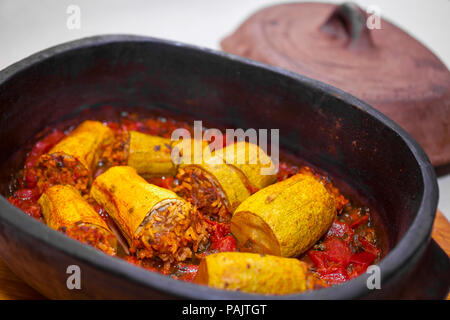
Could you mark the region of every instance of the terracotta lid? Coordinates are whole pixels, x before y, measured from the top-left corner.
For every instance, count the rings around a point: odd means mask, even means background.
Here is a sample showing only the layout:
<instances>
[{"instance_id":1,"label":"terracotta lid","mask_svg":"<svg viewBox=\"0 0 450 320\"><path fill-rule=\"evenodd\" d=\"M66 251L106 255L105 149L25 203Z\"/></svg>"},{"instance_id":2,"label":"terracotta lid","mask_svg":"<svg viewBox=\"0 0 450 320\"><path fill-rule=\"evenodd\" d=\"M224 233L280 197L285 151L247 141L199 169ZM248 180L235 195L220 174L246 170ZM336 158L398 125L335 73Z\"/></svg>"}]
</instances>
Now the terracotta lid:
<instances>
[{"instance_id":1,"label":"terracotta lid","mask_svg":"<svg viewBox=\"0 0 450 320\"><path fill-rule=\"evenodd\" d=\"M356 5L347 3L340 6L322 3L294 3L268 7L256 13L241 25L234 33L223 40L221 44L225 51L288 69L325 82L349 92L383 112L406 129L424 148L434 165L442 165L450 162L450 73L446 66L428 49L405 32L384 19L380 21L381 29L370 29L366 26L367 14Z\"/></svg>"}]
</instances>

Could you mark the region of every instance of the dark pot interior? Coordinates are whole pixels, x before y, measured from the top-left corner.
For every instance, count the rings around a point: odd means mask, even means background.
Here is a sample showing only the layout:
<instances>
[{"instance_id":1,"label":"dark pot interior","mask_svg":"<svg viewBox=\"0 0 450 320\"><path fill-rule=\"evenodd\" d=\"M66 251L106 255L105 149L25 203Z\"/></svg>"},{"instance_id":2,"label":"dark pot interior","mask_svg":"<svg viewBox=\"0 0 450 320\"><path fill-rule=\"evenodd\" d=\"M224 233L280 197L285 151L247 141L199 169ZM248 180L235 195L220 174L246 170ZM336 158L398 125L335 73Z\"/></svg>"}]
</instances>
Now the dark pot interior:
<instances>
[{"instance_id":1,"label":"dark pot interior","mask_svg":"<svg viewBox=\"0 0 450 320\"><path fill-rule=\"evenodd\" d=\"M428 242L436 208L438 194L435 176L428 159L418 144L393 122L366 104L335 88L293 73L227 54L156 39L130 36L100 36L64 44L36 54L0 72L0 164L0 192L7 195L10 174L22 166L24 155L16 152L47 126L76 115L86 109L107 105L167 111L176 116L186 116L220 126L247 128L280 128L280 146L331 175L340 187L369 203L377 210L377 225L386 234L385 253L389 252L381 262L382 290L367 290L365 275L337 287L280 298L352 298L390 296L418 260ZM28 217L0 197L0 255L18 275L36 289L51 298L147 298L173 297L212 298L259 298L263 296L216 290L166 278L102 254L54 231ZM76 264L82 268L83 289L71 291L66 288L66 266Z\"/></svg>"}]
</instances>

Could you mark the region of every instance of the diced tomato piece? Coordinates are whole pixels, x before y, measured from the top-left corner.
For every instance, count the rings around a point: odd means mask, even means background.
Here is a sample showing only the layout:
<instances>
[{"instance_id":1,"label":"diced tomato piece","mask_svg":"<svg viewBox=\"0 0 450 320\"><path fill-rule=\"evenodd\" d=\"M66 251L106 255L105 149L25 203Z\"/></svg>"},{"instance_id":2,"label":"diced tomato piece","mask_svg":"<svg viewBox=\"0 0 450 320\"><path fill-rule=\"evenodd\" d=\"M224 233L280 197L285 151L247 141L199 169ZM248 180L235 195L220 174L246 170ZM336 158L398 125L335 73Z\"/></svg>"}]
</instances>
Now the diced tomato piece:
<instances>
[{"instance_id":1,"label":"diced tomato piece","mask_svg":"<svg viewBox=\"0 0 450 320\"><path fill-rule=\"evenodd\" d=\"M40 219L42 216L41 208L39 205L35 204L33 204L23 209L28 215L36 219Z\"/></svg>"},{"instance_id":2,"label":"diced tomato piece","mask_svg":"<svg viewBox=\"0 0 450 320\"><path fill-rule=\"evenodd\" d=\"M342 195L340 194L338 189L337 188L333 188L333 193L335 197L336 203L336 209L338 212L338 214L340 214L342 210L350 201Z\"/></svg>"},{"instance_id":3,"label":"diced tomato piece","mask_svg":"<svg viewBox=\"0 0 450 320\"><path fill-rule=\"evenodd\" d=\"M8 200L9 202L23 211L30 216L36 219L40 219L42 216L41 207L35 202L40 198L40 193L37 189L29 188L23 188L14 192L14 195L9 197Z\"/></svg>"},{"instance_id":4,"label":"diced tomato piece","mask_svg":"<svg viewBox=\"0 0 450 320\"><path fill-rule=\"evenodd\" d=\"M228 224L216 222L211 220L207 218L204 218L209 225L209 231L211 240L211 244L210 248L214 250L223 251L236 251L236 241L234 237L230 233L230 225Z\"/></svg>"},{"instance_id":5,"label":"diced tomato piece","mask_svg":"<svg viewBox=\"0 0 450 320\"><path fill-rule=\"evenodd\" d=\"M40 156L36 156L32 154L30 154L27 158L25 162L25 168L32 168L35 164L39 157Z\"/></svg>"},{"instance_id":6,"label":"diced tomato piece","mask_svg":"<svg viewBox=\"0 0 450 320\"><path fill-rule=\"evenodd\" d=\"M327 258L332 261L339 264L340 266L345 267L349 264L351 256L352 256L352 252L348 244L342 240L335 238L329 238L324 241L325 251Z\"/></svg>"},{"instance_id":7,"label":"diced tomato piece","mask_svg":"<svg viewBox=\"0 0 450 320\"><path fill-rule=\"evenodd\" d=\"M361 244L365 251L369 252L376 256L378 256L380 249L379 249L372 244L363 237L359 236L358 239L359 243Z\"/></svg>"},{"instance_id":8,"label":"diced tomato piece","mask_svg":"<svg viewBox=\"0 0 450 320\"><path fill-rule=\"evenodd\" d=\"M198 271L198 265L188 264L180 264L179 266L179 270L182 274L181 276L177 277L177 279L189 282L192 282L194 279Z\"/></svg>"},{"instance_id":9,"label":"diced tomato piece","mask_svg":"<svg viewBox=\"0 0 450 320\"><path fill-rule=\"evenodd\" d=\"M14 196L20 199L21 200L28 200L35 201L39 198L40 194L39 194L38 190L34 189L21 189L14 192Z\"/></svg>"},{"instance_id":10,"label":"diced tomato piece","mask_svg":"<svg viewBox=\"0 0 450 320\"><path fill-rule=\"evenodd\" d=\"M368 266L367 264L362 264L354 263L353 266L352 271L349 275L349 278L352 279L360 275L366 271Z\"/></svg>"},{"instance_id":11,"label":"diced tomato piece","mask_svg":"<svg viewBox=\"0 0 450 320\"><path fill-rule=\"evenodd\" d=\"M26 187L30 188L34 188L37 184L37 180L36 175L34 171L35 170L29 169L31 170L25 170L27 171L25 177L25 181Z\"/></svg>"},{"instance_id":12,"label":"diced tomato piece","mask_svg":"<svg viewBox=\"0 0 450 320\"><path fill-rule=\"evenodd\" d=\"M13 205L17 207L19 207L20 200L15 197L11 196L6 199Z\"/></svg>"},{"instance_id":13,"label":"diced tomato piece","mask_svg":"<svg viewBox=\"0 0 450 320\"><path fill-rule=\"evenodd\" d=\"M235 238L231 235L229 235L216 241L211 244L211 249L216 250L220 252L223 252L236 251L236 242Z\"/></svg>"},{"instance_id":14,"label":"diced tomato piece","mask_svg":"<svg viewBox=\"0 0 450 320\"><path fill-rule=\"evenodd\" d=\"M327 260L326 253L325 253L321 251L313 250L309 250L307 253L308 256L311 260L317 269L318 268L325 268L327 265Z\"/></svg>"},{"instance_id":15,"label":"diced tomato piece","mask_svg":"<svg viewBox=\"0 0 450 320\"><path fill-rule=\"evenodd\" d=\"M349 277L345 268L339 267L329 267L331 268L322 269L317 271L321 274L321 278L325 280L330 284L339 284L345 282L349 280Z\"/></svg>"},{"instance_id":16,"label":"diced tomato piece","mask_svg":"<svg viewBox=\"0 0 450 320\"><path fill-rule=\"evenodd\" d=\"M342 238L346 236L347 238L345 239L351 240L352 235L353 237L353 232L347 224L343 222L336 220L335 220L329 230L326 236L329 237L335 237Z\"/></svg>"},{"instance_id":17,"label":"diced tomato piece","mask_svg":"<svg viewBox=\"0 0 450 320\"><path fill-rule=\"evenodd\" d=\"M199 265L189 264L185 264L183 263L179 265L179 268L184 272L188 272L192 273L192 272L196 273L198 270Z\"/></svg>"},{"instance_id":18,"label":"diced tomato piece","mask_svg":"<svg viewBox=\"0 0 450 320\"><path fill-rule=\"evenodd\" d=\"M205 220L210 226L211 231L210 232L212 238L222 238L230 234L230 227L228 224L216 222L211 220L207 218L205 218Z\"/></svg>"},{"instance_id":19,"label":"diced tomato piece","mask_svg":"<svg viewBox=\"0 0 450 320\"><path fill-rule=\"evenodd\" d=\"M371 264L375 259L377 256L372 253L373 252L364 251L363 252L354 254L351 256L350 261L351 263L364 264L367 266Z\"/></svg>"},{"instance_id":20,"label":"diced tomato piece","mask_svg":"<svg viewBox=\"0 0 450 320\"><path fill-rule=\"evenodd\" d=\"M365 216L360 217L353 221L352 222L350 225L351 228L355 228L359 226L360 225L364 224L368 222L368 215L363 215Z\"/></svg>"},{"instance_id":21,"label":"diced tomato piece","mask_svg":"<svg viewBox=\"0 0 450 320\"><path fill-rule=\"evenodd\" d=\"M55 129L48 135L42 139L37 142L33 147L26 160L25 165L26 168L30 168L34 166L35 162L37 161L40 156L46 153L66 135L62 131Z\"/></svg>"}]
</instances>

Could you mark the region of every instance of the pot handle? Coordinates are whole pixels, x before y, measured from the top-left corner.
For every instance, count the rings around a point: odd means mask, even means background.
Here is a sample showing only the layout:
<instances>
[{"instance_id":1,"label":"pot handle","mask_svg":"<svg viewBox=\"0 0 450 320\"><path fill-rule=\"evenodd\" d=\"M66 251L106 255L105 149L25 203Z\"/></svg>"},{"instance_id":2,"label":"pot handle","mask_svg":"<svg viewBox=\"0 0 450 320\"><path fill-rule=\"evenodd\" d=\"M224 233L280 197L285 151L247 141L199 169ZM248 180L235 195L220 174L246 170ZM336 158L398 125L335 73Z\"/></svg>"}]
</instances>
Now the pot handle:
<instances>
[{"instance_id":1,"label":"pot handle","mask_svg":"<svg viewBox=\"0 0 450 320\"><path fill-rule=\"evenodd\" d=\"M320 30L325 33L334 37L349 39L348 40L347 48L352 49L370 49L374 47L370 31L366 24L367 15L359 6L351 2L347 2L338 6L321 26Z\"/></svg>"}]
</instances>

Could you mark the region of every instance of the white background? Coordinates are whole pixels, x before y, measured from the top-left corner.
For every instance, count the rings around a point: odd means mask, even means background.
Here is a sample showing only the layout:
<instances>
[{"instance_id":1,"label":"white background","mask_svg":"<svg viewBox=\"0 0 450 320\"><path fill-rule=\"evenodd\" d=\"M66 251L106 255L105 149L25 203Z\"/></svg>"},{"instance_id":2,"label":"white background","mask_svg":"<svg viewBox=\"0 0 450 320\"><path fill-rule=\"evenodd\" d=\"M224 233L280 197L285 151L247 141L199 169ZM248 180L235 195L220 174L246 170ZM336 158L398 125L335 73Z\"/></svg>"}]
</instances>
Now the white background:
<instances>
[{"instance_id":1,"label":"white background","mask_svg":"<svg viewBox=\"0 0 450 320\"><path fill-rule=\"evenodd\" d=\"M212 48L219 49L219 41L238 27L240 23L257 10L266 6L287 1L247 0L190 0L186 1L176 0L160 1L118 0L42 0L38 1L10 0L0 0L0 70L5 67L35 52L60 43L82 37L105 33L122 33L146 35L176 40ZM382 16L404 29L428 47L449 67L450 63L450 41L448 33L450 29L450 0L371 0L365 1L355 1L363 8L376 4L381 10ZM440 194L439 208L450 220L450 175L439 178ZM70 30L65 26L69 15L65 12L71 3L81 8L81 29ZM328 1L339 3L343 1Z\"/></svg>"}]
</instances>

